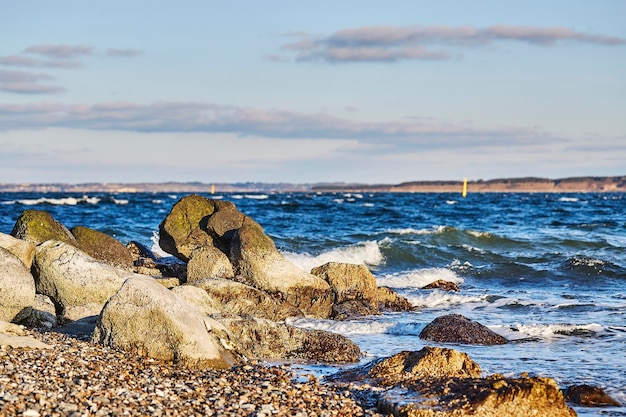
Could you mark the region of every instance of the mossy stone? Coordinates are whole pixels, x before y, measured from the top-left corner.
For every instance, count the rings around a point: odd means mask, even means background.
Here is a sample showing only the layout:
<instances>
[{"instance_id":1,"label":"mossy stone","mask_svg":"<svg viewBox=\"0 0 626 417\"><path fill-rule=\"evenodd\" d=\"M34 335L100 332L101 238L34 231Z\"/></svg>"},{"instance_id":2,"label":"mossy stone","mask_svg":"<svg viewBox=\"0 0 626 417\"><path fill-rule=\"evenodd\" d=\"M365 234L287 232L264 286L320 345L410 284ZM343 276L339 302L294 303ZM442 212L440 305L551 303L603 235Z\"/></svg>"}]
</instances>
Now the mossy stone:
<instances>
[{"instance_id":1,"label":"mossy stone","mask_svg":"<svg viewBox=\"0 0 626 417\"><path fill-rule=\"evenodd\" d=\"M11 233L12 236L29 242L35 245L42 243L49 240L55 240L67 243L78 248L78 243L70 231L62 224L53 218L51 214L45 211L39 210L26 210L20 214Z\"/></svg>"}]
</instances>

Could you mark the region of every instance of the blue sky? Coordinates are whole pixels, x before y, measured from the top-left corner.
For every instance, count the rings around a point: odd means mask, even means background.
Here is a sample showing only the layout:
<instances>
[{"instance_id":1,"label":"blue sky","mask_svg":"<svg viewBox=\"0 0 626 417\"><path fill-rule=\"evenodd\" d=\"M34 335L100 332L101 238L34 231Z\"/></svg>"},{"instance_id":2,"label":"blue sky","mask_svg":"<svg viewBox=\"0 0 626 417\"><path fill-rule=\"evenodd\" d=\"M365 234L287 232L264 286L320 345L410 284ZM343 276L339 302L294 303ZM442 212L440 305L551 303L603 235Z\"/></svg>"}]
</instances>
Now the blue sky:
<instances>
[{"instance_id":1,"label":"blue sky","mask_svg":"<svg viewBox=\"0 0 626 417\"><path fill-rule=\"evenodd\" d=\"M550 177L626 175L626 2L619 0L569 1L288 1L36 1L20 2L0 0L0 182L145 182L180 181L227 182L251 181L308 183L329 181L392 183L415 180L449 180L531 176Z\"/></svg>"}]
</instances>

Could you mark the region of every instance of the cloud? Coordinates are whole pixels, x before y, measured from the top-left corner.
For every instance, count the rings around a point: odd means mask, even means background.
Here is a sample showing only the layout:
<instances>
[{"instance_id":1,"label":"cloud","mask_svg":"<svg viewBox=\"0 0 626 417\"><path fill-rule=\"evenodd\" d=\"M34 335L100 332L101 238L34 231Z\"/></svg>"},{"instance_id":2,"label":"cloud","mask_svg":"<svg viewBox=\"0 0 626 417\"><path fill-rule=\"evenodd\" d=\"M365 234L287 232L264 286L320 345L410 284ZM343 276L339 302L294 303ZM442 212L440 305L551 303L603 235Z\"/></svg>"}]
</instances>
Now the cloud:
<instances>
[{"instance_id":1,"label":"cloud","mask_svg":"<svg viewBox=\"0 0 626 417\"><path fill-rule=\"evenodd\" d=\"M41 55L50 58L65 59L70 58L74 58L79 56L92 55L95 48L87 46L81 45L70 46L72 45L45 44L40 45L36 45L29 47L24 50L25 53Z\"/></svg>"},{"instance_id":2,"label":"cloud","mask_svg":"<svg viewBox=\"0 0 626 417\"><path fill-rule=\"evenodd\" d=\"M139 50L133 49L119 49L111 48L106 50L106 54L109 56L118 57L125 57L129 58L136 57L142 54L143 54L143 52Z\"/></svg>"},{"instance_id":3,"label":"cloud","mask_svg":"<svg viewBox=\"0 0 626 417\"><path fill-rule=\"evenodd\" d=\"M56 59L52 60L47 60L15 55L0 57L0 65L7 66L41 68L78 68L83 65L78 61L70 60L60 60Z\"/></svg>"},{"instance_id":4,"label":"cloud","mask_svg":"<svg viewBox=\"0 0 626 417\"><path fill-rule=\"evenodd\" d=\"M570 42L585 43L608 46L626 45L626 39L614 36L609 36L577 31L562 27L536 27L499 25L485 28L434 26L414 26L408 27L386 26L373 26L340 30L330 35L319 37L300 32L287 34L291 37L295 37L296 41L283 45L282 49L296 52L296 60L301 61L319 60L332 63L353 62L394 62L404 60L433 60L450 59L455 55L442 48L458 46L473 47L490 45L496 42L514 41L543 46L551 46L561 42Z\"/></svg>"},{"instance_id":5,"label":"cloud","mask_svg":"<svg viewBox=\"0 0 626 417\"><path fill-rule=\"evenodd\" d=\"M61 128L139 132L162 132L213 133L233 134L243 137L306 139L353 139L363 143L374 143L378 146L377 151L391 150L399 145L419 149L452 146L460 147L477 146L509 146L513 143L528 144L538 144L563 140L535 129L511 128L479 128L466 123L460 124L429 121L417 119L405 119L382 122L368 122L337 117L322 113L301 113L282 110L264 110L246 107L225 106L211 103L187 102L159 102L147 105L125 102L69 105L56 102L42 102L26 104L0 104L0 130L17 130L43 128Z\"/></svg>"},{"instance_id":6,"label":"cloud","mask_svg":"<svg viewBox=\"0 0 626 417\"><path fill-rule=\"evenodd\" d=\"M53 94L63 92L66 90L62 87L50 85L40 84L39 81L45 81L54 80L54 77L47 74L39 73L38 74L21 71L10 71L0 70L0 91L22 94Z\"/></svg>"}]
</instances>

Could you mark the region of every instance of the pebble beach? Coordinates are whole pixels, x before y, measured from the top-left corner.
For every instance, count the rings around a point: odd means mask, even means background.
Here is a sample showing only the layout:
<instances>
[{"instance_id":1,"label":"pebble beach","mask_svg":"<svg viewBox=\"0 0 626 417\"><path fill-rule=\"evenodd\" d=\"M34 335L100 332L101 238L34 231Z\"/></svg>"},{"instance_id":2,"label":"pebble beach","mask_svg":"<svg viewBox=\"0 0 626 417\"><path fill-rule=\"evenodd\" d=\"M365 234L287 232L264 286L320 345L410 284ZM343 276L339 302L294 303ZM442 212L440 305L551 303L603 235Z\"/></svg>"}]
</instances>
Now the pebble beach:
<instances>
[{"instance_id":1,"label":"pebble beach","mask_svg":"<svg viewBox=\"0 0 626 417\"><path fill-rule=\"evenodd\" d=\"M148 358L132 356L127 353L54 332L29 331L31 336L51 346L45 349L0 347L0 417L25 416L31 417L44 416L257 416L383 416L374 410L363 408L355 399L355 393L345 387L321 383L313 376L299 378L288 365L271 366L260 363L241 366L226 370L196 370Z\"/></svg>"}]
</instances>

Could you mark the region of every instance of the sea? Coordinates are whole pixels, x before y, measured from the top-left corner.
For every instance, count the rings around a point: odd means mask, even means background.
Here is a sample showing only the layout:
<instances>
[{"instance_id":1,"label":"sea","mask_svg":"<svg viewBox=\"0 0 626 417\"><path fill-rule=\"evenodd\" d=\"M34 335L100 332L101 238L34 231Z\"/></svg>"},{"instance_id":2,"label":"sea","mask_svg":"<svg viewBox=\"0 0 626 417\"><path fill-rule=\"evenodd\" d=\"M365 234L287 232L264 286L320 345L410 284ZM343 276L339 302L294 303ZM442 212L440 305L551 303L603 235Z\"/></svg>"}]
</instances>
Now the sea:
<instances>
[{"instance_id":1,"label":"sea","mask_svg":"<svg viewBox=\"0 0 626 417\"><path fill-rule=\"evenodd\" d=\"M470 193L464 198L458 193L301 193L217 193L206 197L232 201L238 209L261 224L283 255L306 271L330 261L367 265L381 286L392 287L417 307L414 312L390 313L345 321L300 318L287 320L290 324L303 328L330 330L344 335L357 343L364 353L362 363L405 350L417 350L436 343L421 340L417 335L435 317L455 313L483 324L512 341L508 344L495 346L441 345L465 352L482 367L484 376L495 373L513 377L525 372L531 375L553 377L562 388L577 384L590 384L602 387L625 406L601 408L573 407L580 416L626 416L626 193ZM0 193L0 232L10 233L20 212L27 209L46 210L69 228L79 225L95 228L124 242L137 241L166 256L158 245L158 225L183 194L161 193L76 194ZM324 376L353 365L298 364L303 370ZM421 289L439 278L459 284L460 292Z\"/></svg>"}]
</instances>

